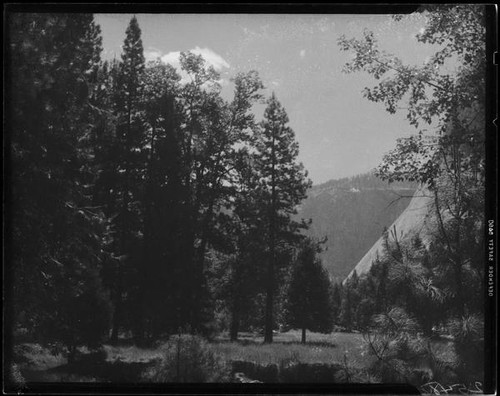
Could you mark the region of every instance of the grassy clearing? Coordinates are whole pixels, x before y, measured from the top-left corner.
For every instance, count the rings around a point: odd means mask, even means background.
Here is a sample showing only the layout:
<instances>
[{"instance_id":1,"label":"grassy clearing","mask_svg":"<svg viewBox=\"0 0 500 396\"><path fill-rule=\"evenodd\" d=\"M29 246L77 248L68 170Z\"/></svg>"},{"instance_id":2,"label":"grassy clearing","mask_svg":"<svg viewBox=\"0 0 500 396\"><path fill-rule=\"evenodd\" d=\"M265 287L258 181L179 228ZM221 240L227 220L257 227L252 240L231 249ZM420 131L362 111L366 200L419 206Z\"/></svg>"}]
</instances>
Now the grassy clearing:
<instances>
[{"instance_id":1,"label":"grassy clearing","mask_svg":"<svg viewBox=\"0 0 500 396\"><path fill-rule=\"evenodd\" d=\"M301 331L290 331L275 335L273 344L263 344L263 337L250 333L241 333L237 342L230 342L227 334L223 334L213 340L210 344L216 352L222 355L228 360L243 360L262 364L277 363L286 359L292 359L305 363L343 363L345 354L349 363L359 367L366 366L367 361L362 334L356 333L338 333L324 334L308 332L306 345L300 343ZM142 348L134 345L120 346L104 345L107 362L138 363L145 363L162 357L162 350L161 346L154 348ZM52 355L49 350L37 344L23 344L23 353L30 369L46 370L68 363L62 354ZM433 342L433 350L438 356L453 360L453 354L448 340L441 340Z\"/></svg>"},{"instance_id":2,"label":"grassy clearing","mask_svg":"<svg viewBox=\"0 0 500 396\"><path fill-rule=\"evenodd\" d=\"M308 333L307 344L300 344L301 331L288 331L290 332L276 334L272 344L263 344L263 337L249 333L241 333L238 342L230 342L227 334L222 334L209 343L210 349L226 361L242 361L264 366L271 364L285 367L289 363L337 365L346 366L355 373L363 372L372 362L374 358L366 354L365 341L360 333L334 333L328 334ZM152 348L143 348L132 345L124 345L118 346L104 345L105 361L99 362L83 361L78 365L70 367L62 355L52 355L49 350L37 344L22 344L22 348L25 359L21 371L27 381L82 382L92 382L101 380L115 382L140 381L141 373L158 359L165 357L164 344ZM453 361L452 347L449 340L436 340L432 342L434 353L445 360ZM370 382L366 379L359 378L359 382Z\"/></svg>"},{"instance_id":3,"label":"grassy clearing","mask_svg":"<svg viewBox=\"0 0 500 396\"><path fill-rule=\"evenodd\" d=\"M227 360L244 360L260 364L279 363L284 360L291 359L305 363L342 363L346 354L349 364L361 365L364 359L363 350L363 340L361 334L351 333L333 333L329 334L309 333L306 345L300 343L301 331L291 331L275 335L273 344L263 344L263 337L250 333L241 333L238 342L230 342L228 336L224 334L214 339L211 345L215 351ZM106 352L106 362L139 363L146 363L162 357L161 346L154 348L143 348L132 345L122 346L103 345ZM45 370L66 364L66 359L61 355L54 356L46 349L37 344L27 344L25 355L29 359L31 369Z\"/></svg>"},{"instance_id":4,"label":"grassy clearing","mask_svg":"<svg viewBox=\"0 0 500 396\"><path fill-rule=\"evenodd\" d=\"M291 332L276 334L273 344L263 344L263 338L251 334L243 333L237 342L231 343L226 336L219 337L212 345L215 351L223 356L228 360L243 360L265 365L273 363L278 364L284 361L291 360L303 363L324 363L328 364L343 363L346 355L348 364L358 368L364 366L366 361L363 348L364 343L361 335L353 333L334 333L330 334L308 333L308 341L305 345L300 343L300 331L289 331Z\"/></svg>"},{"instance_id":5,"label":"grassy clearing","mask_svg":"<svg viewBox=\"0 0 500 396\"><path fill-rule=\"evenodd\" d=\"M37 371L46 370L66 364L68 360L61 353L57 354L53 354L50 350L35 343L24 343L17 346L15 353L20 356L22 356L22 365L28 369Z\"/></svg>"},{"instance_id":6,"label":"grassy clearing","mask_svg":"<svg viewBox=\"0 0 500 396\"><path fill-rule=\"evenodd\" d=\"M117 361L125 363L142 363L149 362L162 356L161 348L142 348L135 346L118 346L104 345L103 347L107 354L106 362L115 362Z\"/></svg>"}]
</instances>

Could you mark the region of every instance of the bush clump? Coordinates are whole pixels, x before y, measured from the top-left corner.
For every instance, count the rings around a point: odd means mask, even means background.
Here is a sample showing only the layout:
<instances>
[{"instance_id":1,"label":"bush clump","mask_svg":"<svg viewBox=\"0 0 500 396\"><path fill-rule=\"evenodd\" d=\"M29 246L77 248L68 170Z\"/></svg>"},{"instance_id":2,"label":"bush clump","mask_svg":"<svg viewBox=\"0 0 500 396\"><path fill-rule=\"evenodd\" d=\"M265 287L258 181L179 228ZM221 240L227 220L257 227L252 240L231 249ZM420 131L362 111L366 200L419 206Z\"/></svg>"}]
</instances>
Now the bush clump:
<instances>
[{"instance_id":1,"label":"bush clump","mask_svg":"<svg viewBox=\"0 0 500 396\"><path fill-rule=\"evenodd\" d=\"M448 326L450 332L453 337L454 351L457 356L455 366L455 370L460 380L465 383L473 383L483 376L484 320L477 315L468 315L462 317L453 319L449 321Z\"/></svg>"},{"instance_id":2,"label":"bush clump","mask_svg":"<svg viewBox=\"0 0 500 396\"><path fill-rule=\"evenodd\" d=\"M230 382L231 372L230 368L222 357L214 352L208 343L201 337L194 335L183 334L171 338L168 342L161 347L162 355L161 359L143 374L143 379L150 382L165 383L163 382L190 383Z\"/></svg>"},{"instance_id":3,"label":"bush clump","mask_svg":"<svg viewBox=\"0 0 500 396\"><path fill-rule=\"evenodd\" d=\"M13 385L19 389L23 389L26 385L26 381L22 374L20 369L18 365L14 363L10 365L10 375L9 379L12 385Z\"/></svg>"},{"instance_id":4,"label":"bush clump","mask_svg":"<svg viewBox=\"0 0 500 396\"><path fill-rule=\"evenodd\" d=\"M418 336L419 327L415 319L410 316L404 309L395 307L388 312L374 316L373 321L378 331L373 333L367 332L363 334L366 344L368 355L373 358L369 368L370 374L379 378L382 383L398 383L405 382L413 384L421 382L421 378L415 378L415 374L413 368L421 365L424 361L428 360L428 352L425 341L422 337Z\"/></svg>"}]
</instances>

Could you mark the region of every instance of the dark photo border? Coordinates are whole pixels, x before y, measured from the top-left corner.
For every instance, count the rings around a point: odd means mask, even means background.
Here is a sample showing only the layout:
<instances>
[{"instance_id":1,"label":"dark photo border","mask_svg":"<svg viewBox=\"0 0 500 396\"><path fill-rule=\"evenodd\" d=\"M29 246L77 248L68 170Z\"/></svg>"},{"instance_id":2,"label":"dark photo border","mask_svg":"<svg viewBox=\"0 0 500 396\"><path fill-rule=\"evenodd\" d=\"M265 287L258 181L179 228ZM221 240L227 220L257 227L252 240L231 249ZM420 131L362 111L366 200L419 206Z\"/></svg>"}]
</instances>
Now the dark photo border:
<instances>
[{"instance_id":1,"label":"dark photo border","mask_svg":"<svg viewBox=\"0 0 500 396\"><path fill-rule=\"evenodd\" d=\"M4 243L3 324L3 390L5 394L167 394L400 394L420 394L416 388L403 384L352 384L247 384L120 384L98 383L27 383L26 388L20 389L8 381L8 364L12 351L12 341L9 326L12 322L12 314L9 309L10 287L13 281L9 262L13 220L9 208L14 199L10 185L10 134L13 126L10 122L9 111L9 73L16 73L9 63L9 19L14 13L25 12L50 13L60 12L79 13L202 13L337 14L375 14L410 13L419 9L419 4L381 4L269 3L213 3L175 3L161 4L117 3L113 4L93 3L80 4L62 3L4 3L4 126L4 218L3 239ZM486 197L485 218L488 225L484 231L487 244L485 248L485 336L485 377L483 386L484 394L496 393L497 349L497 253L498 197L497 175L498 171L498 132L496 127L498 95L498 62L497 9L494 4L485 4L487 12L487 37L486 50L488 57L486 84L487 94L486 123Z\"/></svg>"}]
</instances>

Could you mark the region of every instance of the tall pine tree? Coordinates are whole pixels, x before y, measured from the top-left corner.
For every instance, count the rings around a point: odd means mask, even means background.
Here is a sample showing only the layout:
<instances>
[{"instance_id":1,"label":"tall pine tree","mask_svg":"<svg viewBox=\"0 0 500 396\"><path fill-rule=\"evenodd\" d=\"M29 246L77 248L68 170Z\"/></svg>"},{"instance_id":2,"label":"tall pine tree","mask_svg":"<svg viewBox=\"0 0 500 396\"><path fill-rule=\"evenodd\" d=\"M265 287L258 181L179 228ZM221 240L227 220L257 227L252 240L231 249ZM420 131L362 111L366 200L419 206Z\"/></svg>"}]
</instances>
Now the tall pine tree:
<instances>
[{"instance_id":1,"label":"tall pine tree","mask_svg":"<svg viewBox=\"0 0 500 396\"><path fill-rule=\"evenodd\" d=\"M93 166L94 151L90 141L94 111L89 101L95 80L101 48L100 30L90 14L25 14L9 14L8 24L9 40L9 54L7 79L10 83L8 109L9 135L11 139L11 219L12 251L13 300L6 305L13 308L13 323L27 331L38 341L62 342L72 350L79 344L97 344L108 329L107 316L108 310L106 297L103 292L100 277L103 216L91 203L91 194L95 177ZM87 309L91 306L95 317L93 322Z\"/></svg>"},{"instance_id":2,"label":"tall pine tree","mask_svg":"<svg viewBox=\"0 0 500 396\"><path fill-rule=\"evenodd\" d=\"M124 318L124 303L137 304L139 289L137 276L142 230L142 204L141 197L145 167L145 124L141 107L142 75L145 68L141 32L135 15L131 20L127 29L117 76L117 83L114 100L115 104L117 157L115 165L117 180L117 213L113 216L116 235L115 257L119 257L116 268L114 294L115 313L113 321L112 341L116 341Z\"/></svg>"},{"instance_id":3,"label":"tall pine tree","mask_svg":"<svg viewBox=\"0 0 500 396\"><path fill-rule=\"evenodd\" d=\"M141 284L138 299L139 309L136 315L139 334L141 338L145 335L155 338L165 332L177 330L178 319L176 315L178 303L174 297L181 281L175 277L180 263L176 260L179 256L178 249L179 228L182 221L180 210L185 199L181 187L180 180L182 168L182 161L180 148L181 138L179 134L181 117L176 98L179 92L179 77L172 66L156 61L148 64L144 72L143 106L147 127L147 131L145 148L147 153L143 203L144 234L142 252Z\"/></svg>"},{"instance_id":4,"label":"tall pine tree","mask_svg":"<svg viewBox=\"0 0 500 396\"><path fill-rule=\"evenodd\" d=\"M299 149L294 132L288 125L289 119L284 109L273 93L267 103L263 121L257 131L255 145L256 151L255 160L255 166L260 178L260 182L257 188L261 207L262 231L266 233L268 242L267 247L268 258L267 263L265 322L265 342L272 342L273 337L275 293L277 286L277 274L279 258L279 251L286 242L297 238L299 229L305 224L293 221L292 217L296 212L296 207L306 196L306 192L312 183L307 178L307 173L304 169L302 164L297 162Z\"/></svg>"}]
</instances>

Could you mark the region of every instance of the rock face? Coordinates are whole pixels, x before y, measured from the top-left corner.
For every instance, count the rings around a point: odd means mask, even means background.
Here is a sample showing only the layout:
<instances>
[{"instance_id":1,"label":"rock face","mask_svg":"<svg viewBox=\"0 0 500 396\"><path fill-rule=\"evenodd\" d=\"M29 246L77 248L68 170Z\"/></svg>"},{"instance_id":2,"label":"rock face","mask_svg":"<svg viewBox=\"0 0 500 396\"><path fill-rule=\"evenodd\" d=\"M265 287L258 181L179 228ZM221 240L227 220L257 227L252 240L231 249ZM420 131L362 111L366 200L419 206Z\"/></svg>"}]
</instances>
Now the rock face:
<instances>
[{"instance_id":1,"label":"rock face","mask_svg":"<svg viewBox=\"0 0 500 396\"><path fill-rule=\"evenodd\" d=\"M321 257L323 265L329 272L331 279L336 282L343 281L369 249L381 236L385 227L389 227L407 207L417 187L414 183L395 183L389 184L379 179L372 174L366 174L347 178L334 180L312 187L308 193L308 197L299 208L298 218L313 219L308 235L320 239L327 237Z\"/></svg>"},{"instance_id":2,"label":"rock face","mask_svg":"<svg viewBox=\"0 0 500 396\"><path fill-rule=\"evenodd\" d=\"M436 227L436 219L434 213L434 199L432 194L426 187L420 187L415 192L408 206L403 212L392 224L389 228L389 240L394 240L394 232L399 241L410 238L418 235L424 244L428 244L430 232ZM368 272L372 264L377 258L383 256L383 237L380 237L375 243L361 259L352 271L348 274L348 279L355 270L358 276Z\"/></svg>"}]
</instances>

